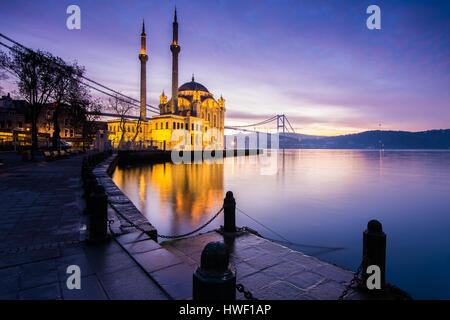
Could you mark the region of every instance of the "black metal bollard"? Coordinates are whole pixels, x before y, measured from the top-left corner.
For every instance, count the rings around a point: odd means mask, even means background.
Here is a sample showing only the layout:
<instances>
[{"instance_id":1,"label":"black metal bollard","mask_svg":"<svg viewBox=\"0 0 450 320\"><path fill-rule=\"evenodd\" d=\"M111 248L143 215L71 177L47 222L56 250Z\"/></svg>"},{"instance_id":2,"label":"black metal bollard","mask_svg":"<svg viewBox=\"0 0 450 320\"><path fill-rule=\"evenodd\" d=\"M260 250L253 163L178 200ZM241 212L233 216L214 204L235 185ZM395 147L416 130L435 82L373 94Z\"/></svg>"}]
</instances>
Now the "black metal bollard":
<instances>
[{"instance_id":1,"label":"black metal bollard","mask_svg":"<svg viewBox=\"0 0 450 320\"><path fill-rule=\"evenodd\" d=\"M89 200L89 212L90 216L89 235L89 240L92 242L96 242L105 240L107 235L107 196L104 187L100 185L96 185L94 192L91 196Z\"/></svg>"},{"instance_id":2,"label":"black metal bollard","mask_svg":"<svg viewBox=\"0 0 450 320\"><path fill-rule=\"evenodd\" d=\"M87 198L93 192L95 187L97 184L96 176L90 170L85 174L85 178L83 182L84 193L84 197Z\"/></svg>"},{"instance_id":3,"label":"black metal bollard","mask_svg":"<svg viewBox=\"0 0 450 320\"><path fill-rule=\"evenodd\" d=\"M226 245L220 242L209 242L202 251L201 260L201 265L197 269L193 275L193 300L236 300L236 276L235 271L230 268L229 263L229 251Z\"/></svg>"},{"instance_id":4,"label":"black metal bollard","mask_svg":"<svg viewBox=\"0 0 450 320\"><path fill-rule=\"evenodd\" d=\"M223 203L224 211L224 231L227 232L236 232L235 212L236 208L236 202L231 191L227 191L225 199L224 197L224 205Z\"/></svg>"},{"instance_id":5,"label":"black metal bollard","mask_svg":"<svg viewBox=\"0 0 450 320\"><path fill-rule=\"evenodd\" d=\"M375 220L368 221L367 229L363 233L363 271L362 269L363 277L363 285L365 286L367 279L369 275L366 273L367 267L371 265L375 265L380 268L381 278L381 288L385 288L385 280L386 258L386 234L382 230L382 225L379 221Z\"/></svg>"}]
</instances>

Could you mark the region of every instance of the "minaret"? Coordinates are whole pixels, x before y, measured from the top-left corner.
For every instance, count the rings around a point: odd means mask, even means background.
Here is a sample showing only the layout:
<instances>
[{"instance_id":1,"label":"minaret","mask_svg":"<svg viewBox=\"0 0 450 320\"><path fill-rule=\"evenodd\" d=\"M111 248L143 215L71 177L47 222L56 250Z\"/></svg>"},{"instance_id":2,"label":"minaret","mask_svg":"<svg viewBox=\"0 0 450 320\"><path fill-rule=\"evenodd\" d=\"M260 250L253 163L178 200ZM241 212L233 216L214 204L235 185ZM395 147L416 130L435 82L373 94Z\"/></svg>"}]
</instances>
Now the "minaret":
<instances>
[{"instance_id":1,"label":"minaret","mask_svg":"<svg viewBox=\"0 0 450 320\"><path fill-rule=\"evenodd\" d=\"M146 64L148 60L148 57L146 53L146 40L145 27L144 20L142 25L141 42L141 48L139 56L139 59L141 63L141 67L140 90L140 120L145 121L147 121L146 114Z\"/></svg>"},{"instance_id":2,"label":"minaret","mask_svg":"<svg viewBox=\"0 0 450 320\"><path fill-rule=\"evenodd\" d=\"M170 49L172 53L172 101L174 106L173 110L175 114L178 114L178 55L180 51L180 47L178 43L178 28L177 17L176 6L175 9L173 27L173 40L171 46L170 44Z\"/></svg>"}]
</instances>

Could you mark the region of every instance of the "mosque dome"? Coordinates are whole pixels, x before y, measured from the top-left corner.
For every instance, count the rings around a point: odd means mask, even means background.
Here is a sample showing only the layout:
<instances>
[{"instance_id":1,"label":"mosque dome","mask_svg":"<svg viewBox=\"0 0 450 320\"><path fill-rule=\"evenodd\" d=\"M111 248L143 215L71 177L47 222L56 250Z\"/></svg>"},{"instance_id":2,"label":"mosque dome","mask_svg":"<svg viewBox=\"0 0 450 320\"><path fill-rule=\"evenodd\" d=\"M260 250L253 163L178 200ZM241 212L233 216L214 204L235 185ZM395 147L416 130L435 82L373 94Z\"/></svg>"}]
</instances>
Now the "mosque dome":
<instances>
[{"instance_id":1,"label":"mosque dome","mask_svg":"<svg viewBox=\"0 0 450 320\"><path fill-rule=\"evenodd\" d=\"M178 91L202 91L208 93L209 93L208 89L206 87L199 83L194 81L194 77L192 77L192 81L190 82L185 83L181 86L179 87Z\"/></svg>"}]
</instances>

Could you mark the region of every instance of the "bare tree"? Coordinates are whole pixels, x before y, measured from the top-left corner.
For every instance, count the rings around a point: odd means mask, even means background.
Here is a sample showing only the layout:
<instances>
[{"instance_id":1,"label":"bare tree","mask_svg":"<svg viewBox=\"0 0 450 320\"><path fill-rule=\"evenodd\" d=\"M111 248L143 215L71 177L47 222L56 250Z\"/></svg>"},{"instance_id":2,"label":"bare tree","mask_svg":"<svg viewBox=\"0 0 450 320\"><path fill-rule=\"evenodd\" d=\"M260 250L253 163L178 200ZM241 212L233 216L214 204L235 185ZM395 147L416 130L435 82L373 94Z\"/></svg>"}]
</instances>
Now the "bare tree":
<instances>
[{"instance_id":1,"label":"bare tree","mask_svg":"<svg viewBox=\"0 0 450 320\"><path fill-rule=\"evenodd\" d=\"M114 95L116 96L109 98L108 103L108 109L115 113L119 118L119 128L121 134L118 147L120 149L122 146L123 142L126 132L127 117L130 113L134 107L130 99L124 98L118 95Z\"/></svg>"},{"instance_id":2,"label":"bare tree","mask_svg":"<svg viewBox=\"0 0 450 320\"><path fill-rule=\"evenodd\" d=\"M85 70L84 68L79 66L75 63L71 65L66 64L61 58L55 58L55 63L60 67L56 75L57 79L56 85L52 95L55 108L53 115L53 135L52 140L53 148L59 148L60 142L60 137L59 118L60 112L63 106L69 106L68 110L66 110L66 113L71 114L77 119L77 109L85 110L90 104L90 97L87 89L83 84L81 80Z\"/></svg>"},{"instance_id":3,"label":"bare tree","mask_svg":"<svg viewBox=\"0 0 450 320\"><path fill-rule=\"evenodd\" d=\"M57 64L57 59L51 53L38 50L36 52L25 49L19 46L14 46L9 55L0 51L0 68L7 70L16 75L18 79L17 84L20 94L28 103L31 109L32 131L32 144L33 156L38 147L38 136L37 119L43 108L53 98L59 79L60 73L60 69Z\"/></svg>"}]
</instances>

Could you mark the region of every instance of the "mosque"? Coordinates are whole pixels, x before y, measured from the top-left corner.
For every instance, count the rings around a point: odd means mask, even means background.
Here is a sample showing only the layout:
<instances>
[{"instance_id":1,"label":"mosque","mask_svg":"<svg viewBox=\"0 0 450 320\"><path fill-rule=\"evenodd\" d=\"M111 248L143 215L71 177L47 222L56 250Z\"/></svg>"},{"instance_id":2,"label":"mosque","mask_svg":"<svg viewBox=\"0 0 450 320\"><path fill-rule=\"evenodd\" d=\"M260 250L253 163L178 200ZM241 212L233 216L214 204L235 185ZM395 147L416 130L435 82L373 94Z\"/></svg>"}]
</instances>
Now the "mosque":
<instances>
[{"instance_id":1,"label":"mosque","mask_svg":"<svg viewBox=\"0 0 450 320\"><path fill-rule=\"evenodd\" d=\"M148 59L146 44L145 26L143 22L141 37L141 47L139 58L141 64L140 81L140 113L139 120L125 120L117 119L108 121L108 137L113 147L117 148L121 146L137 146L146 148L151 147L161 150L170 150L174 149L185 150L223 149L224 139L224 124L225 102L222 96L216 100L206 87L195 81L193 74L192 80L178 87L178 56L180 49L178 38L178 30L177 13L175 8L173 27L173 38L170 48L172 55L172 80L171 97L169 101L163 90L160 99L159 107L160 113L147 120L146 113L146 64Z\"/></svg>"}]
</instances>

